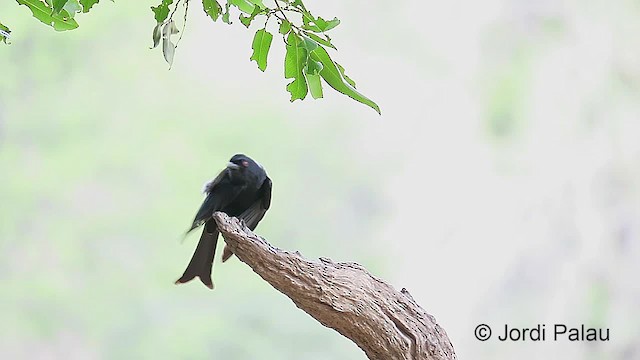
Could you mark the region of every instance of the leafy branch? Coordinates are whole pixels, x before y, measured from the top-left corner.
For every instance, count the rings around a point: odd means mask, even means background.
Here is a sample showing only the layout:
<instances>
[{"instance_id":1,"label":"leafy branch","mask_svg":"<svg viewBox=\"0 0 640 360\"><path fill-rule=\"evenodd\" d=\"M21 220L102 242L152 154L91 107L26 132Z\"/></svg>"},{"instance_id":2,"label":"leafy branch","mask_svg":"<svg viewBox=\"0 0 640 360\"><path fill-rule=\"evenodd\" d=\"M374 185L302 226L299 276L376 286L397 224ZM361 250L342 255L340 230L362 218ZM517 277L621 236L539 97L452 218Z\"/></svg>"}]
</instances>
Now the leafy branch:
<instances>
[{"instance_id":1,"label":"leafy branch","mask_svg":"<svg viewBox=\"0 0 640 360\"><path fill-rule=\"evenodd\" d=\"M344 67L332 59L327 49L338 50L327 33L340 24L340 20L335 17L329 20L313 14L307 9L302 0L268 0L273 6L266 6L262 0L195 0L202 3L203 10L215 23L219 20L227 24L232 25L232 12L237 13L239 22L247 28L260 19L263 25L256 31L251 46L253 51L250 60L256 62L258 69L264 72L267 68L268 56L272 43L274 30L267 30L270 26L281 35L286 49L284 65L284 77L291 80L286 86L292 101L305 99L309 92L314 99L323 98L323 83L380 113L380 109L376 103L356 90L355 82L346 75ZM175 51L186 26L189 4L192 0L161 0L160 4L151 8L156 22L152 32L153 48L158 47L162 41L162 50L165 61L171 66L175 55ZM16 0L18 4L26 6L36 19L58 31L72 30L80 27L75 19L76 13L87 13L100 0ZM174 18L180 7L184 10L182 31L175 44L172 39L179 31ZM7 43L12 31L0 22L0 42Z\"/></svg>"},{"instance_id":2,"label":"leafy branch","mask_svg":"<svg viewBox=\"0 0 640 360\"><path fill-rule=\"evenodd\" d=\"M268 30L270 20L276 20L278 33L282 36L286 48L284 69L285 79L292 79L285 88L291 95L291 101L302 100L310 93L314 99L323 98L323 82L337 91L380 112L380 108L375 102L356 90L355 82L346 75L343 67L332 59L326 48L337 49L327 32L340 25L340 20L336 18L328 20L312 14L301 0L273 0L273 7L265 5L263 0L226 0L224 6L217 0L201 0L204 12L215 22L221 19L223 23L232 24L231 18L232 12L237 12L240 23L248 28L252 23L262 19L264 25L256 31L252 43L252 53L250 60L255 61L259 70L264 72L267 67L267 61L274 34ZM156 24L153 30L153 48L157 47L161 41L165 61L171 66L177 45L170 38L179 32L175 24L174 15L181 3L184 7L184 20L186 24L189 0L163 0L158 6L152 7Z\"/></svg>"},{"instance_id":3,"label":"leafy branch","mask_svg":"<svg viewBox=\"0 0 640 360\"><path fill-rule=\"evenodd\" d=\"M77 13L88 13L92 7L100 1L98 0L16 0L18 4L23 5L30 9L34 17L43 23L54 28L57 31L63 31L76 29L80 26L74 18ZM7 34L1 34L4 38L0 38L6 42ZM0 24L0 29L6 28L4 25Z\"/></svg>"}]
</instances>

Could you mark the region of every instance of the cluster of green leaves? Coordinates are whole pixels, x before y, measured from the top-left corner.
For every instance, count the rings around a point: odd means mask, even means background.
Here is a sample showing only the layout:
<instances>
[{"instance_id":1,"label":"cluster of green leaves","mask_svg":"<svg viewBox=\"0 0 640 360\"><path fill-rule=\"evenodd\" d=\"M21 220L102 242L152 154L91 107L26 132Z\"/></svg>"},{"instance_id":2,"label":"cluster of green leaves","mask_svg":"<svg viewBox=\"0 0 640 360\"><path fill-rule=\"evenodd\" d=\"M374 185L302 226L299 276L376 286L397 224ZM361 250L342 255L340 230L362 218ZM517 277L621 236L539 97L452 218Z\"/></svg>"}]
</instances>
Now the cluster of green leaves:
<instances>
[{"instance_id":1,"label":"cluster of green leaves","mask_svg":"<svg viewBox=\"0 0 640 360\"><path fill-rule=\"evenodd\" d=\"M76 29L79 25L74 18L76 14L81 12L88 13L92 6L99 2L99 0L17 0L18 4L24 5L30 9L34 17L42 22L58 31L63 31Z\"/></svg>"},{"instance_id":2,"label":"cluster of green leaves","mask_svg":"<svg viewBox=\"0 0 640 360\"><path fill-rule=\"evenodd\" d=\"M269 51L273 40L273 34L268 29L270 20L274 19L276 24L270 23L282 37L286 48L284 71L285 78L292 80L285 88L291 95L291 101L302 100L310 93L314 99L323 98L323 84L327 84L337 91L380 112L377 104L356 90L355 82L346 75L344 68L330 57L327 48L337 50L327 32L338 26L341 22L336 18L328 20L319 16L315 16L307 9L302 0L272 0L273 6L264 5L263 0L225 0L224 6L217 0L202 0L203 11L215 22L219 19L228 24L232 24L231 11L239 11L238 18L241 24L248 28L259 18L264 20L264 24L254 35L250 60L255 61L262 72L266 70ZM19 4L28 7L36 19L58 31L72 30L79 26L74 17L78 12L87 13L100 0L16 0ZM183 31L186 24L189 3L193 0L161 0L160 4L152 8L156 22L153 32L153 49L162 42L164 60L172 66L177 44L171 38L180 32L173 18L180 5L184 5L184 16ZM11 32L8 27L0 23L0 41L6 44Z\"/></svg>"},{"instance_id":3,"label":"cluster of green leaves","mask_svg":"<svg viewBox=\"0 0 640 360\"><path fill-rule=\"evenodd\" d=\"M337 50L327 32L338 26L341 22L336 18L327 20L319 16L314 16L306 7L301 0L273 0L274 7L266 6L262 0L227 0L223 7L217 0L201 0L204 12L215 22L219 19L228 24L232 24L231 11L239 11L238 19L247 29L258 17L264 20L263 25L256 32L253 39L251 60L256 62L259 69L264 72L267 67L267 61L273 38L273 34L268 29L270 20L274 19L277 24L273 25L282 37L286 48L284 71L285 78L292 80L285 88L291 95L291 101L302 100L310 93L314 99L323 98L323 82L337 91L380 112L377 104L356 90L355 82L346 75L344 68L330 57L327 48ZM186 24L189 0L166 0L162 0L158 6L152 7L156 24L153 30L153 48L157 47L162 39L164 58L171 67L176 46L170 38L178 32L173 17L182 1L184 6L184 20Z\"/></svg>"}]
</instances>

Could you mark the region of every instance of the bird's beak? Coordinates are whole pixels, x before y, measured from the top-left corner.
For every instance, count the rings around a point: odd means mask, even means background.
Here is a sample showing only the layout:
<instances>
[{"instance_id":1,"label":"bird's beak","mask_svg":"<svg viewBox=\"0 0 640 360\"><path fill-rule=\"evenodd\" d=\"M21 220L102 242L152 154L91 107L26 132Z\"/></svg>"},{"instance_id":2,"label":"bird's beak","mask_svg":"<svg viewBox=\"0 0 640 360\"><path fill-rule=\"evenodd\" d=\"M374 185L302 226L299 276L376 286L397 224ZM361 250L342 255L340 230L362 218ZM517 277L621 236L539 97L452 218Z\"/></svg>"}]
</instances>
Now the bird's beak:
<instances>
[{"instance_id":1,"label":"bird's beak","mask_svg":"<svg viewBox=\"0 0 640 360\"><path fill-rule=\"evenodd\" d=\"M230 162L227 164L227 168L229 169L233 169L234 170L239 169L240 166L234 163Z\"/></svg>"}]
</instances>

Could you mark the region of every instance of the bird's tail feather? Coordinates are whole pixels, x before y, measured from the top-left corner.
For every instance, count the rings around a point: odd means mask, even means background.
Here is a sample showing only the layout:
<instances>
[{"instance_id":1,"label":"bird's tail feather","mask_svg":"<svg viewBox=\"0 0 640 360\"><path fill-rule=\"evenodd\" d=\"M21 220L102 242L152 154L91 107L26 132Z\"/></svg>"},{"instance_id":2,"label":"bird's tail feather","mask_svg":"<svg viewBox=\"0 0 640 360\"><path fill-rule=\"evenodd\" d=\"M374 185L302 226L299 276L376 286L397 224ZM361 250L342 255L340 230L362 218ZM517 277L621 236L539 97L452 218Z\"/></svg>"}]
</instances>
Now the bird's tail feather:
<instances>
[{"instance_id":1,"label":"bird's tail feather","mask_svg":"<svg viewBox=\"0 0 640 360\"><path fill-rule=\"evenodd\" d=\"M209 231L205 228L202 234L195 251L186 269L183 274L175 283L178 284L185 283L197 277L199 277L202 283L211 289L213 289L214 285L211 278L212 267L215 254L218 237L218 230Z\"/></svg>"},{"instance_id":2,"label":"bird's tail feather","mask_svg":"<svg viewBox=\"0 0 640 360\"><path fill-rule=\"evenodd\" d=\"M226 244L223 250L222 261L222 262L226 262L233 254L233 253L227 245Z\"/></svg>"}]
</instances>

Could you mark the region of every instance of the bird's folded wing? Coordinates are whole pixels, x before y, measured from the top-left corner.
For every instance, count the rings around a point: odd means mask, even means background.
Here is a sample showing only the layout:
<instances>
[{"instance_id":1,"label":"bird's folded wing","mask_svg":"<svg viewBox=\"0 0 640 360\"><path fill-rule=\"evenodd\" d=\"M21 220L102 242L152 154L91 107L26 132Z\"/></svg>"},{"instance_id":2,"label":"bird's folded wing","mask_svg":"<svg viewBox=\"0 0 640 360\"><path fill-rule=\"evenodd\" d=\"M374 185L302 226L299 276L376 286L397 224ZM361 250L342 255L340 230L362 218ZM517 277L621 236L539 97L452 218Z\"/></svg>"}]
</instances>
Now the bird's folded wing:
<instances>
[{"instance_id":1,"label":"bird's folded wing","mask_svg":"<svg viewBox=\"0 0 640 360\"><path fill-rule=\"evenodd\" d=\"M209 193L199 209L194 219L191 227L187 232L187 233L200 226L210 219L215 211L219 211L225 207L235 199L242 190L242 187L234 186L228 182L223 181L216 185L215 191Z\"/></svg>"},{"instance_id":2,"label":"bird's folded wing","mask_svg":"<svg viewBox=\"0 0 640 360\"><path fill-rule=\"evenodd\" d=\"M244 221L247 226L252 230L254 230L263 217L270 206L271 198L272 182L267 176L259 191L260 195L259 199L255 202L246 210L237 217Z\"/></svg>"},{"instance_id":3,"label":"bird's folded wing","mask_svg":"<svg viewBox=\"0 0 640 360\"><path fill-rule=\"evenodd\" d=\"M262 206L262 201L257 201L241 214L238 217L238 219L243 220L246 225L249 229L254 230L257 226L260 220L265 216L266 210Z\"/></svg>"},{"instance_id":4,"label":"bird's folded wing","mask_svg":"<svg viewBox=\"0 0 640 360\"><path fill-rule=\"evenodd\" d=\"M272 182L271 180L267 175L262 185L260 190L262 194L262 207L266 210L268 210L270 206L271 200L272 186Z\"/></svg>"},{"instance_id":5,"label":"bird's folded wing","mask_svg":"<svg viewBox=\"0 0 640 360\"><path fill-rule=\"evenodd\" d=\"M267 210L270 206L271 199L272 183L268 176L266 176L258 192L258 196L255 202L250 207L240 214L237 218L243 221L251 231L255 229L260 221L264 216ZM223 251L222 261L224 262L230 258L233 254L233 253L226 244Z\"/></svg>"},{"instance_id":6,"label":"bird's folded wing","mask_svg":"<svg viewBox=\"0 0 640 360\"><path fill-rule=\"evenodd\" d=\"M224 169L212 180L206 183L203 188L203 193L207 195L211 193L216 186L220 183L227 173L227 169Z\"/></svg>"}]
</instances>

